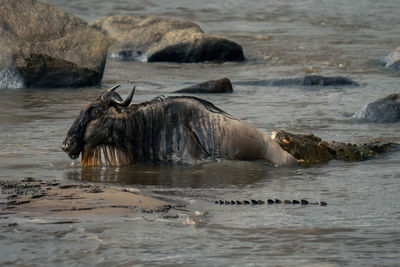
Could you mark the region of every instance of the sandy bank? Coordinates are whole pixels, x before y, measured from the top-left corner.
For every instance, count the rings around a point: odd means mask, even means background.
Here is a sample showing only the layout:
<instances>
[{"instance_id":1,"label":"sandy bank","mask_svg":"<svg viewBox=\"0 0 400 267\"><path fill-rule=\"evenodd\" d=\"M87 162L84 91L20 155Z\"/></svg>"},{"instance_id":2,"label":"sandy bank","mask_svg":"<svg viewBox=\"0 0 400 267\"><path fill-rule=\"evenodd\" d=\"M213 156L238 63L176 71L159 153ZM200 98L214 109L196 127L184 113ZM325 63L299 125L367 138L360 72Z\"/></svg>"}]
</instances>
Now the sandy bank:
<instances>
[{"instance_id":1,"label":"sandy bank","mask_svg":"<svg viewBox=\"0 0 400 267\"><path fill-rule=\"evenodd\" d=\"M157 199L153 197L140 194L138 190L130 188L120 188L107 185L93 184L73 182L69 183L54 181L48 181L30 178L17 181L12 180L0 182L1 191L0 200L0 217L25 217L38 218L42 217L77 218L99 216L129 216L135 213L158 213L163 216L168 217L173 216L167 214L171 209L182 210L182 205L171 203Z\"/></svg>"}]
</instances>

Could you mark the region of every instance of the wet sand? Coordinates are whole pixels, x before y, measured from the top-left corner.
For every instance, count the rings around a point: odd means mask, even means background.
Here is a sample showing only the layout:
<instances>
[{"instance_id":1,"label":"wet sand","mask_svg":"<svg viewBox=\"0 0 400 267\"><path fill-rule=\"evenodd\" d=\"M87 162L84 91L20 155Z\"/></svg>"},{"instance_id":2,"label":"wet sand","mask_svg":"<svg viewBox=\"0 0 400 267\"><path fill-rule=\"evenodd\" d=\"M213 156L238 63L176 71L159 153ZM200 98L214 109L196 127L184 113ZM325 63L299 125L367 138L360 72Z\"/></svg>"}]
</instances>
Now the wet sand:
<instances>
[{"instance_id":1,"label":"wet sand","mask_svg":"<svg viewBox=\"0 0 400 267\"><path fill-rule=\"evenodd\" d=\"M109 216L128 216L138 213L156 213L168 218L173 217L166 214L172 209L180 209L181 212L184 205L165 201L149 196L142 195L139 190L129 187L124 188L107 185L74 182L70 183L29 178L18 181L12 180L1 182L0 213L0 217L15 218L23 217L36 218L55 217L62 220L57 223L73 223L75 219L92 218L98 216L106 217Z\"/></svg>"}]
</instances>

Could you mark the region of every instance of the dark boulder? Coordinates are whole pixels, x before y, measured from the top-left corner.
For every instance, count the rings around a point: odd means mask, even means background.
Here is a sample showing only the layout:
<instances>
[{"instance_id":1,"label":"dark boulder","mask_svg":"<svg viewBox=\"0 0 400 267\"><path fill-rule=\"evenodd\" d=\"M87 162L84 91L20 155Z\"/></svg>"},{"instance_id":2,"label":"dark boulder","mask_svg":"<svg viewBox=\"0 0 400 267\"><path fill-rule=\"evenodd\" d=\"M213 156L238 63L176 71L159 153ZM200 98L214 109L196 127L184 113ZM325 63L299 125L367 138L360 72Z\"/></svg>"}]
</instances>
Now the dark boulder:
<instances>
[{"instance_id":1,"label":"dark boulder","mask_svg":"<svg viewBox=\"0 0 400 267\"><path fill-rule=\"evenodd\" d=\"M298 81L301 83L298 85L307 86L315 86L313 85L322 86L335 86L354 85L358 85L357 83L348 78L339 76L329 77L322 76L316 75L308 75L310 76L306 76Z\"/></svg>"},{"instance_id":2,"label":"dark boulder","mask_svg":"<svg viewBox=\"0 0 400 267\"><path fill-rule=\"evenodd\" d=\"M109 51L109 57L124 60L135 60L153 62L183 62L220 61L243 61L244 57L242 49L238 44L223 37L204 33L199 26L189 21L170 19L155 17L146 17L134 15L126 15L124 16L113 16L100 19L91 23L91 25L103 31L108 37L111 45Z\"/></svg>"},{"instance_id":3,"label":"dark boulder","mask_svg":"<svg viewBox=\"0 0 400 267\"><path fill-rule=\"evenodd\" d=\"M327 142L312 134L300 135L293 134L279 130L278 130L272 133L271 138L277 142L278 142L281 147L292 155L303 165L308 166L318 164L322 164L334 159L352 162L353 161L361 161L369 159L387 151L392 147L399 147L394 144L372 142L367 144L359 145L347 143L335 142Z\"/></svg>"},{"instance_id":4,"label":"dark boulder","mask_svg":"<svg viewBox=\"0 0 400 267\"><path fill-rule=\"evenodd\" d=\"M381 60L382 65L386 68L396 70L400 70L400 46L398 47L397 47L395 51L392 52L387 56Z\"/></svg>"},{"instance_id":5,"label":"dark boulder","mask_svg":"<svg viewBox=\"0 0 400 267\"><path fill-rule=\"evenodd\" d=\"M232 93L233 91L232 85L229 79L227 78L217 80L213 80L194 85L174 92L172 93L191 93L195 94L204 93Z\"/></svg>"},{"instance_id":6,"label":"dark boulder","mask_svg":"<svg viewBox=\"0 0 400 267\"><path fill-rule=\"evenodd\" d=\"M368 122L384 123L388 123L395 122L400 120L400 94L393 94L366 105L354 113L352 119Z\"/></svg>"},{"instance_id":7,"label":"dark boulder","mask_svg":"<svg viewBox=\"0 0 400 267\"><path fill-rule=\"evenodd\" d=\"M106 57L108 45L105 35L99 31L88 26L86 22L73 15L48 5L32 0L0 0L0 69L14 69L22 76L27 87L36 87L81 86L99 84L102 78Z\"/></svg>"},{"instance_id":8,"label":"dark boulder","mask_svg":"<svg viewBox=\"0 0 400 267\"><path fill-rule=\"evenodd\" d=\"M329 77L317 75L306 75L308 76L297 78L278 79L270 80L247 81L241 82L236 82L234 83L240 85L259 86L350 86L355 86L359 84L348 78L340 76Z\"/></svg>"}]
</instances>

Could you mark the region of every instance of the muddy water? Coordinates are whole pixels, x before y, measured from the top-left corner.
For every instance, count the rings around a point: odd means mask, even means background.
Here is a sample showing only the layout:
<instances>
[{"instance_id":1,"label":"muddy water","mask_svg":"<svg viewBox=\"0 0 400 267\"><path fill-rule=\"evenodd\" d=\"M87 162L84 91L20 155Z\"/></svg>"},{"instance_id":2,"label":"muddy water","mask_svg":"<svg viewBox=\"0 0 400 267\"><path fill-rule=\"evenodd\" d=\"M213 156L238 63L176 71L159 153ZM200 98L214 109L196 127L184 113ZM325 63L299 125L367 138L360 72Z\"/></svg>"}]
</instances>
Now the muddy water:
<instances>
[{"instance_id":1,"label":"muddy water","mask_svg":"<svg viewBox=\"0 0 400 267\"><path fill-rule=\"evenodd\" d=\"M397 266L400 259L400 219L399 200L400 178L400 152L394 152L366 162L352 163L333 161L327 165L308 168L276 168L264 162L212 162L198 166L174 166L142 165L124 168L80 168L79 163L71 167L71 161L60 149L61 142L79 110L109 85L134 80L138 86L134 102L141 102L183 87L190 83L225 77L237 82L304 76L312 69L323 75L340 75L350 77L361 84L357 87L269 87L234 84L234 93L227 95L207 95L201 96L237 117L248 120L266 132L281 129L296 133L313 133L327 140L361 143L374 139L400 142L400 124L349 123L349 116L366 103L399 91L399 73L379 69L376 62L399 45L400 3L396 1L319 1L315 0L285 1L150 1L53 0L48 2L88 20L92 20L105 15L135 13L189 19L197 23L207 32L227 36L243 45L247 61L243 63L206 64L168 64L108 61L102 88L11 90L0 90L0 179L16 179L28 176L64 180L79 180L131 185L147 193L155 193L185 202L190 210L208 211L206 215L175 219L148 218L143 214L89 221L68 225L43 224L46 220L18 219L18 227L7 227L13 220L0 219L0 264L41 265L116 265L193 264L201 266L217 265L324 266L362 265ZM220 206L213 203L217 199L264 199L269 198L323 200L329 203L327 207L275 206L244 207ZM124 85L120 94L127 95L130 85Z\"/></svg>"}]
</instances>

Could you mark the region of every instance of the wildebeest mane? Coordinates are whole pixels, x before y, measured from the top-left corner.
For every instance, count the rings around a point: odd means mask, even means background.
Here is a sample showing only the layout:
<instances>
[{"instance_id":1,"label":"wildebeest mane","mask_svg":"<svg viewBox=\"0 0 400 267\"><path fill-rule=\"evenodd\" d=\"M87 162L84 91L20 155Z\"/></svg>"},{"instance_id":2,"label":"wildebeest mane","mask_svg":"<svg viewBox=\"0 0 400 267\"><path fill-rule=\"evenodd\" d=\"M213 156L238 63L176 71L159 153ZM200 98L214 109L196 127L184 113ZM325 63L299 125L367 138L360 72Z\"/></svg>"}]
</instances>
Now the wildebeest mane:
<instances>
[{"instance_id":1,"label":"wildebeest mane","mask_svg":"<svg viewBox=\"0 0 400 267\"><path fill-rule=\"evenodd\" d=\"M168 100L179 99L191 99L196 101L203 105L208 111L226 116L232 119L236 119L233 116L226 112L220 109L210 102L206 100L197 97L191 96L169 96L167 97L163 95L161 95L156 97L149 101L144 102L137 104L133 104L129 106L132 107L136 109L138 108L142 108L155 103L163 102Z\"/></svg>"}]
</instances>

